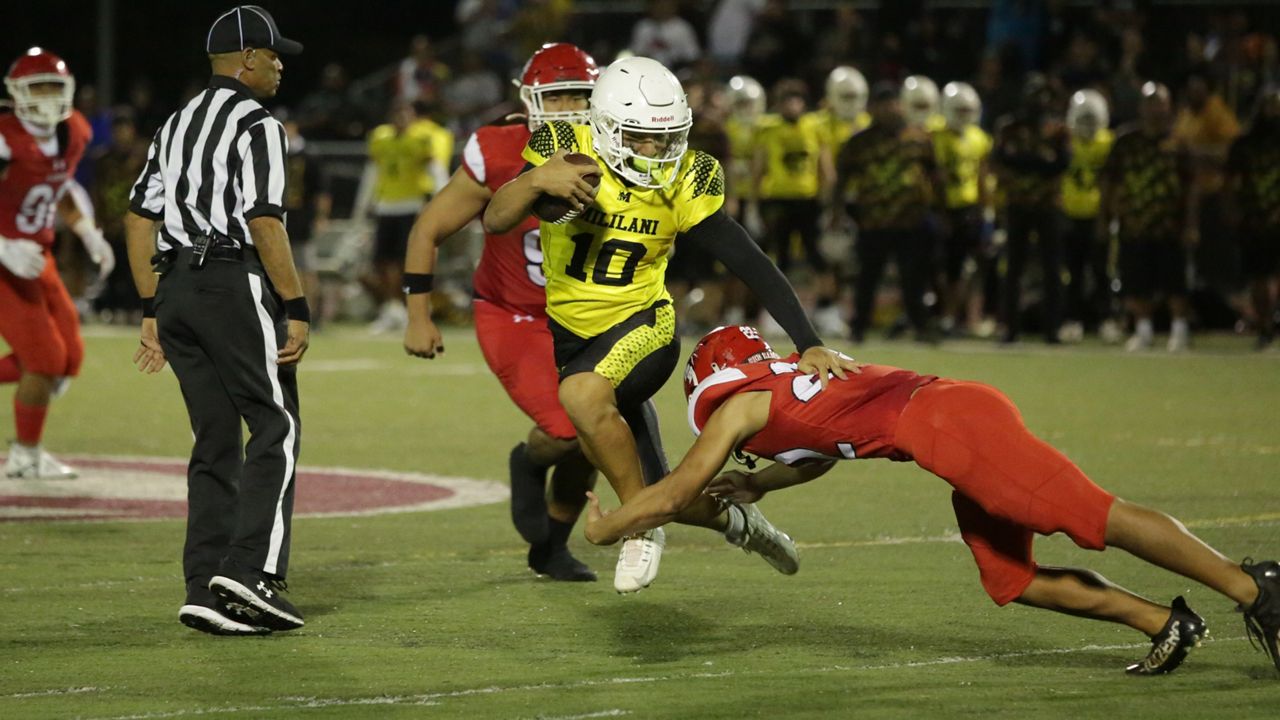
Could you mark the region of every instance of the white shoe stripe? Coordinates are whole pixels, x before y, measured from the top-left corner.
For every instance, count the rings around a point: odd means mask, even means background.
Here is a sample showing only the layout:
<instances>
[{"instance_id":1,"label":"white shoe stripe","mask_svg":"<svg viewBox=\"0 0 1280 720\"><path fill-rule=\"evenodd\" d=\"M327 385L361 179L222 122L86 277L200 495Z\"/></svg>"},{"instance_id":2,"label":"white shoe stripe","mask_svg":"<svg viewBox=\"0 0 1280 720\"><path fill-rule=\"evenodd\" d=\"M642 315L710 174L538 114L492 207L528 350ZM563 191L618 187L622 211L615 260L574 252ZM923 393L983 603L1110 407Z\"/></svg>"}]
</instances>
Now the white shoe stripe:
<instances>
[{"instance_id":1,"label":"white shoe stripe","mask_svg":"<svg viewBox=\"0 0 1280 720\"><path fill-rule=\"evenodd\" d=\"M262 303L263 294L262 279L254 273L248 273L250 287L263 333L265 367L272 387L272 398L287 420L289 428L282 447L285 459L285 472L275 510L267 555L262 571L276 575L279 556L282 549L285 529L282 506L286 492L294 477L294 461L297 432L295 421L285 406L278 375L277 357L279 348L276 339L274 324Z\"/></svg>"}]
</instances>

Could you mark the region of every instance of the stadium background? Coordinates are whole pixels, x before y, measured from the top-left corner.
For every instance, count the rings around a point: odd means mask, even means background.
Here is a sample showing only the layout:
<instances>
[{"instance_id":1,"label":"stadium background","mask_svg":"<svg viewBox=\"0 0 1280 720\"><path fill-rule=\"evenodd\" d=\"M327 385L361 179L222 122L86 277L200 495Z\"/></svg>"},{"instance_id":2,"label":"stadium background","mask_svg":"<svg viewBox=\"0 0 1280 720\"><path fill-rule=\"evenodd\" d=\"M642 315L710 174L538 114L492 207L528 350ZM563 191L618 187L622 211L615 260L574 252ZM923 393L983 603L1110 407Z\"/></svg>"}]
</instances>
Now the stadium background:
<instances>
[{"instance_id":1,"label":"stadium background","mask_svg":"<svg viewBox=\"0 0 1280 720\"><path fill-rule=\"evenodd\" d=\"M1149 684L1124 677L1121 668L1146 650L1131 631L989 604L956 532L944 486L910 466L847 463L821 481L765 500L770 517L800 541L802 572L784 579L702 531L675 528L658 583L636 597L619 598L603 583L582 588L536 581L523 568L523 553L502 503L431 513L297 521L293 596L312 620L303 633L261 641L223 642L190 633L173 620L179 598L181 522L0 522L0 716L17 718L242 716L305 717L739 717L1270 717L1277 681L1264 656L1249 649L1236 613L1224 600L1117 553L1085 554L1059 538L1037 542L1042 563L1089 565L1137 591L1162 600L1184 593L1212 627L1211 641L1175 675ZM1247 340L1226 333L1203 338L1192 355L1124 355L1099 345L999 350L984 342L948 343L937 349L874 339L855 350L860 358L993 383L1019 403L1032 430L1064 450L1101 484L1125 497L1170 511L1231 557L1272 556L1280 545L1280 513L1274 486L1280 383L1273 356L1253 354ZM412 471L504 481L506 452L528 425L486 371L468 328L448 330L446 357L431 364L404 357L397 336L369 337L362 328L335 327L317 336L303 367L304 465ZM98 7L115 7L115 103L143 76L153 85L157 112L169 113L191 81L204 82L201 34L224 3L20 2L1 10L0 50L13 57L37 41L67 57L81 84L96 84ZM136 342L134 327L88 326L85 372L52 411L47 445L73 456L186 456L190 441L174 379L140 377L127 361ZM266 2L286 32L308 44L308 53L288 64L280 104L297 108L317 87L325 65L337 61L369 87L368 123L378 123L411 36L425 31L449 62L465 29L448 3L330 3ZM1176 88L1192 31L1206 40L1267 33L1273 49L1278 11L1269 4L1167 3L1138 3L1152 70ZM890 68L873 48L896 28L905 53L923 8L953 32L936 60L939 82L969 74L986 48L990 3L852 3L866 23L867 55L852 57L861 67ZM625 45L642 3L568 3L563 35L525 38L577 40L603 60ZM668 383L658 398L668 452L676 458L689 446L679 383ZM1218 53L1220 77L1276 76L1274 53L1256 65ZM830 25L837 3L793 3L796 13L815 36ZM572 543L595 569L608 572L615 548L591 548L578 535ZM703 33L715 3L684 3L683 11ZM21 507L26 488L0 489L0 508ZM1114 37L1123 9L1089 30ZM1092 3L1062 3L1072 17L1094 18ZM1231 102L1247 117L1249 96Z\"/></svg>"}]
</instances>

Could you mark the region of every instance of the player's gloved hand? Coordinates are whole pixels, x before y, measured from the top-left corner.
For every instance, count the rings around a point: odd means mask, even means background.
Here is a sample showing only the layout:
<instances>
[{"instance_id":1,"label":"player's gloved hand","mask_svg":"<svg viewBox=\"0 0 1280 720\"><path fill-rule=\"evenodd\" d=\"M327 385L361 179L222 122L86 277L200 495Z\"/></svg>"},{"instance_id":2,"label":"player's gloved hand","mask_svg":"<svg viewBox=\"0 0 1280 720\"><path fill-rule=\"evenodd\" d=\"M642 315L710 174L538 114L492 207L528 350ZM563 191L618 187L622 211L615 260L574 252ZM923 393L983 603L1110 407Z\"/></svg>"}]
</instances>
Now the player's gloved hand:
<instances>
[{"instance_id":1,"label":"player's gloved hand","mask_svg":"<svg viewBox=\"0 0 1280 720\"><path fill-rule=\"evenodd\" d=\"M72 230L79 236L90 259L98 268L100 279L108 276L115 267L115 253L101 231L88 216L82 216L72 226Z\"/></svg>"},{"instance_id":2,"label":"player's gloved hand","mask_svg":"<svg viewBox=\"0 0 1280 720\"><path fill-rule=\"evenodd\" d=\"M403 342L406 353L412 356L423 358L432 359L438 354L443 354L445 350L442 335L439 329L430 318L417 319L411 316L407 325Z\"/></svg>"},{"instance_id":3,"label":"player's gloved hand","mask_svg":"<svg viewBox=\"0 0 1280 720\"><path fill-rule=\"evenodd\" d=\"M530 178L535 189L540 192L569 201L577 212L581 212L593 202L597 188L590 185L582 176L601 172L597 165L579 165L563 160L568 151L560 149L542 165L530 171Z\"/></svg>"},{"instance_id":4,"label":"player's gloved hand","mask_svg":"<svg viewBox=\"0 0 1280 720\"><path fill-rule=\"evenodd\" d=\"M798 371L805 374L817 374L820 386L825 389L832 374L839 379L846 379L846 372L861 373L860 365L850 357L826 347L818 346L813 346L804 351L797 365Z\"/></svg>"},{"instance_id":5,"label":"player's gloved hand","mask_svg":"<svg viewBox=\"0 0 1280 720\"><path fill-rule=\"evenodd\" d=\"M46 259L43 249L39 244L33 241L24 239L11 239L0 237L0 263L17 277L25 279L33 279L39 276L45 268Z\"/></svg>"},{"instance_id":6,"label":"player's gloved hand","mask_svg":"<svg viewBox=\"0 0 1280 720\"><path fill-rule=\"evenodd\" d=\"M766 492L758 486L754 474L735 470L731 470L716 477L707 487L704 492L716 498L740 504L748 504L758 502Z\"/></svg>"}]
</instances>

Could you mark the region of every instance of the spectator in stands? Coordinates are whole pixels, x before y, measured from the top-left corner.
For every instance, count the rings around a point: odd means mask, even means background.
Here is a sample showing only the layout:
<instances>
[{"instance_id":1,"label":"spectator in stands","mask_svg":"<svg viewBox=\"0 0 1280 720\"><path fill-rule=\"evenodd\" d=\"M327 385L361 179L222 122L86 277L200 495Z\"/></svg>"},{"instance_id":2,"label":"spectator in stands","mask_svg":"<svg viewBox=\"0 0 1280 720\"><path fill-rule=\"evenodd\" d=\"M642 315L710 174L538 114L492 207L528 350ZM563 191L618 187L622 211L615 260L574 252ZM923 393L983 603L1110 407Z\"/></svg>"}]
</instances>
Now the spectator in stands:
<instances>
[{"instance_id":1,"label":"spectator in stands","mask_svg":"<svg viewBox=\"0 0 1280 720\"><path fill-rule=\"evenodd\" d=\"M456 134L466 137L485 120L484 113L504 100L504 87L498 76L484 64L482 56L475 51L464 51L459 72L445 86L443 92L444 113L457 123Z\"/></svg>"},{"instance_id":2,"label":"spectator in stands","mask_svg":"<svg viewBox=\"0 0 1280 720\"><path fill-rule=\"evenodd\" d=\"M320 162L309 148L296 119L281 109L274 114L283 123L288 143L288 155L286 161L286 193L285 198L286 228L296 267L299 274L305 296L313 300L311 331L320 329L327 314L320 288L313 237L327 228L332 208L332 199Z\"/></svg>"},{"instance_id":3,"label":"spectator in stands","mask_svg":"<svg viewBox=\"0 0 1280 720\"><path fill-rule=\"evenodd\" d=\"M127 257L123 220L129 208L131 190L146 163L148 150L148 140L139 136L132 110L125 105L114 110L107 146L99 151L95 164L95 181L90 189L96 220L117 257ZM95 310L106 311L112 320L131 322L130 314L142 310L127 262L119 262L108 277L105 285L94 303Z\"/></svg>"},{"instance_id":4,"label":"spectator in stands","mask_svg":"<svg viewBox=\"0 0 1280 720\"><path fill-rule=\"evenodd\" d=\"M678 3L674 0L649 0L647 15L633 26L630 49L635 55L652 58L676 72L701 57L701 51L696 32L691 23L678 15Z\"/></svg>"},{"instance_id":5,"label":"spectator in stands","mask_svg":"<svg viewBox=\"0 0 1280 720\"><path fill-rule=\"evenodd\" d=\"M1004 331L1000 341L1007 344L1017 342L1021 331L1021 305L1023 274L1034 235L1040 260L1042 291L1042 333L1046 343L1057 344L1061 318L1061 272L1062 268L1060 186L1070 158L1069 138L1060 118L1054 115L1054 90L1045 76L1033 72L1026 80L1020 110L1001 121L996 132L992 163L1005 201L1004 222L1007 232L1006 258L1001 297Z\"/></svg>"},{"instance_id":6,"label":"spectator in stands","mask_svg":"<svg viewBox=\"0 0 1280 720\"><path fill-rule=\"evenodd\" d=\"M363 137L365 127L364 112L349 96L347 90L348 83L346 70L339 63L330 63L323 68L319 86L303 99L298 109L297 117L301 131L305 136L314 140L355 140Z\"/></svg>"},{"instance_id":7,"label":"spectator in stands","mask_svg":"<svg viewBox=\"0 0 1280 720\"><path fill-rule=\"evenodd\" d=\"M396 99L403 102L413 103L419 101L436 102L440 100L444 85L450 77L450 68L436 58L435 50L428 36L420 34L413 37L410 44L409 56L401 61L397 74Z\"/></svg>"},{"instance_id":8,"label":"spectator in stands","mask_svg":"<svg viewBox=\"0 0 1280 720\"><path fill-rule=\"evenodd\" d=\"M738 68L757 16L765 6L765 0L719 0L712 13L707 27L708 50L711 57L718 64L722 71L731 72Z\"/></svg>"},{"instance_id":9,"label":"spectator in stands","mask_svg":"<svg viewBox=\"0 0 1280 720\"><path fill-rule=\"evenodd\" d=\"M1242 246L1246 275L1249 279L1253 308L1258 333L1257 346L1260 350L1270 348L1274 338L1277 288L1280 288L1280 183L1276 180L1280 169L1280 88L1273 86L1262 94L1249 131L1234 142L1228 155L1226 187L1232 211L1229 216Z\"/></svg>"},{"instance_id":10,"label":"spectator in stands","mask_svg":"<svg viewBox=\"0 0 1280 720\"><path fill-rule=\"evenodd\" d=\"M787 0L767 0L756 19L743 58L743 63L748 73L766 87L772 87L779 79L792 73L792 69L800 66L809 53L810 40L801 29L795 15L788 11Z\"/></svg>"}]
</instances>

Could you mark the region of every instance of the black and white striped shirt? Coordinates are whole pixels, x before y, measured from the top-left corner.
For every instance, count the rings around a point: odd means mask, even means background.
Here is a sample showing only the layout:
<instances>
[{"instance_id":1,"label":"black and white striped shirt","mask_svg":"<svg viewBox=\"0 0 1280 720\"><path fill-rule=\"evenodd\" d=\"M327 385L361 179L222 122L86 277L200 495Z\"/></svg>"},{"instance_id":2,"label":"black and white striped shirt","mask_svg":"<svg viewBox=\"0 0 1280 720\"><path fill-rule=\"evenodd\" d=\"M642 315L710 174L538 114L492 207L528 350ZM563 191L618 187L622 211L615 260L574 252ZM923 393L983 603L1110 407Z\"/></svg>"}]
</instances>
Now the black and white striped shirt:
<instances>
[{"instance_id":1,"label":"black and white striped shirt","mask_svg":"<svg viewBox=\"0 0 1280 720\"><path fill-rule=\"evenodd\" d=\"M157 246L160 251L193 244L191 238L202 235L229 237L241 246L253 244L247 221L264 215L285 219L287 137L282 125L256 100L247 86L227 76L214 76L206 89L172 115L157 132L150 146L147 163L131 192L131 210L138 215L163 222Z\"/></svg>"}]
</instances>

